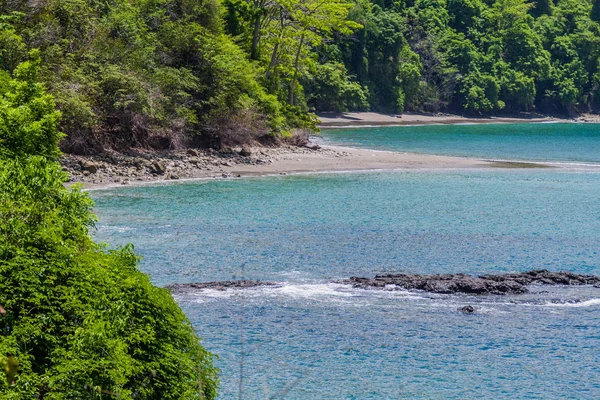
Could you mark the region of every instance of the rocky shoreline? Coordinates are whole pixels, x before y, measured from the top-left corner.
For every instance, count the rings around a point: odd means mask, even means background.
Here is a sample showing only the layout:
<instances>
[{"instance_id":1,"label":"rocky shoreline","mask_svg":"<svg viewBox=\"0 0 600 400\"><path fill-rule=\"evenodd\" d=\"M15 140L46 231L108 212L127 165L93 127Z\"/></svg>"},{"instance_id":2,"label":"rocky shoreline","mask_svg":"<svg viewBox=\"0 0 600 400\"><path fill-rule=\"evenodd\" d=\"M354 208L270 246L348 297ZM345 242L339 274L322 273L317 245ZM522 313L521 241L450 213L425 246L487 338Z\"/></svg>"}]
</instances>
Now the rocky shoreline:
<instances>
[{"instance_id":1,"label":"rocky shoreline","mask_svg":"<svg viewBox=\"0 0 600 400\"><path fill-rule=\"evenodd\" d=\"M324 149L317 145L310 144L302 147L294 146L266 147L250 148L252 147L227 148L217 151L210 149L205 150L195 149L162 152L142 151L133 151L128 154L113 152L106 152L98 155L84 156L65 154L61 159L62 168L72 177L70 183L83 183L86 187L121 185L133 184L137 182L165 181L182 179L205 178L223 178L242 177L234 171L240 167L268 165L275 163L283 156L299 156L315 153L321 153L328 156L340 157L345 152L329 149Z\"/></svg>"}]
</instances>

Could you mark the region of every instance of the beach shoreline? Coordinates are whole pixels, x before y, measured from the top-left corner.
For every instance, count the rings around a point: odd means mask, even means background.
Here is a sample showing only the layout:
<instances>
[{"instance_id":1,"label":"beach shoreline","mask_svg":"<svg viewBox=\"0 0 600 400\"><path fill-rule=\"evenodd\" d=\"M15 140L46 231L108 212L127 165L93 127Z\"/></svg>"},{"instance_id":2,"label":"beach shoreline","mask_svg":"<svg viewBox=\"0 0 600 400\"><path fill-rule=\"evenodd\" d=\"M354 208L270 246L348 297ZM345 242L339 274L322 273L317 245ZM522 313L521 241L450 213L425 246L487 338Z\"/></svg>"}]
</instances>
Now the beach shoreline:
<instances>
[{"instance_id":1,"label":"beach shoreline","mask_svg":"<svg viewBox=\"0 0 600 400\"><path fill-rule=\"evenodd\" d=\"M498 168L502 169L551 168L552 166L543 163L490 160L471 158L365 149L309 144L310 147L244 148L244 156L240 155L242 149L228 149L224 152L214 152L195 150L179 151L159 154L153 153L143 153L136 155L110 155L88 157L68 155L63 157L63 166L73 179L67 184L82 183L85 189L106 189L110 188L195 180L219 180L252 177L306 174L406 170L449 170Z\"/></svg>"},{"instance_id":2,"label":"beach shoreline","mask_svg":"<svg viewBox=\"0 0 600 400\"><path fill-rule=\"evenodd\" d=\"M598 122L588 116L582 116L576 120L536 114L520 114L516 116L469 117L465 116L449 114L415 114L411 113L395 114L386 114L370 112L351 112L347 113L319 113L318 115L320 128L344 128L378 126L403 126L436 125L477 124L529 123L570 122Z\"/></svg>"},{"instance_id":3,"label":"beach shoreline","mask_svg":"<svg viewBox=\"0 0 600 400\"><path fill-rule=\"evenodd\" d=\"M222 179L299 174L397 170L419 170L491 169L565 168L558 163L512 160L496 160L345 147L309 142L306 146L250 147L227 148L217 151L210 149L185 149L174 151L162 152L134 149L128 154L109 152L92 156L81 156L65 154L62 159L63 168L72 177L68 185L81 182L85 189L98 189L179 181ZM321 115L321 126L326 128L379 126L404 125L417 125L495 123L510 123L599 122L592 118L581 120L565 120L532 114L527 118L471 118L449 115L402 114L402 119L392 115L372 113L346 113L348 114Z\"/></svg>"}]
</instances>

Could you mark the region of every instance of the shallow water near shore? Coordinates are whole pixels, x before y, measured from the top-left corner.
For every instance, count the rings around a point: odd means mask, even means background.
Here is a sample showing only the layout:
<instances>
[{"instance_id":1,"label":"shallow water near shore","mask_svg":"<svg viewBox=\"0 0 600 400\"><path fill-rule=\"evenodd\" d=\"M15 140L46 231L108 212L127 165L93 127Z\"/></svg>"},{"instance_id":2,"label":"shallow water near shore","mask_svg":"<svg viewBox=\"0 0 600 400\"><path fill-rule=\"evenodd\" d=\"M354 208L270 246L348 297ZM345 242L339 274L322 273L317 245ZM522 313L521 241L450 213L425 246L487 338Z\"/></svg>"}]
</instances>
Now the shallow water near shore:
<instances>
[{"instance_id":1,"label":"shallow water near shore","mask_svg":"<svg viewBox=\"0 0 600 400\"><path fill-rule=\"evenodd\" d=\"M489 124L422 126L411 126L323 129L321 139L323 143L382 150L386 150L500 160L540 161L547 162L600 164L600 124L578 123L529 123L527 124Z\"/></svg>"},{"instance_id":2,"label":"shallow water near shore","mask_svg":"<svg viewBox=\"0 0 600 400\"><path fill-rule=\"evenodd\" d=\"M243 398L362 399L401 398L600 398L600 356L600 288L536 288L526 296L484 297L432 295L421 293L358 290L331 282L341 278L391 272L442 273L495 273L543 268L600 275L600 172L579 173L551 170L464 171L327 174L184 183L172 185L125 188L93 192L101 220L95 237L115 245L134 241L137 251L144 256L141 267L157 285L245 278L281 282L283 286L234 291L201 291L176 296L207 348L220 356L216 363L222 369L221 399L238 396L241 363L244 371ZM468 303L476 308L476 314L466 315L457 310Z\"/></svg>"}]
</instances>

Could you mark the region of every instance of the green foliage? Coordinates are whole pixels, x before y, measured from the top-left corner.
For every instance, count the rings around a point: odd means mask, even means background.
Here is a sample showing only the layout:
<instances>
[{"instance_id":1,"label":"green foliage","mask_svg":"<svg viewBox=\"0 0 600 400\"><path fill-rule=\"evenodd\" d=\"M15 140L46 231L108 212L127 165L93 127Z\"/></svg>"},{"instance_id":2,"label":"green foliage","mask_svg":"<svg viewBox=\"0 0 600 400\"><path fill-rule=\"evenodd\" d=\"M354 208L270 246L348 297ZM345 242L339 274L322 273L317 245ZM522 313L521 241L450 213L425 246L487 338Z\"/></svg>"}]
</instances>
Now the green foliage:
<instances>
[{"instance_id":1,"label":"green foliage","mask_svg":"<svg viewBox=\"0 0 600 400\"><path fill-rule=\"evenodd\" d=\"M304 86L310 94L308 100L308 104L316 109L341 112L351 110L368 110L369 107L367 91L359 84L348 77L346 67L340 63L327 63L317 65L314 75L307 79L308 81Z\"/></svg>"},{"instance_id":2,"label":"green foliage","mask_svg":"<svg viewBox=\"0 0 600 400\"><path fill-rule=\"evenodd\" d=\"M36 47L42 58L40 76L64 116L60 127L68 136L61 144L66 151L88 153L107 147L123 148L161 144L170 147L197 142L219 147L225 140L235 144L285 134L294 128L313 128L308 109L399 111L450 111L484 113L498 112L504 102L509 111L536 110L554 112L597 111L600 86L596 82L600 63L600 3L596 0L314 0L225 0L222 4L215 0L153 0L129 1L47 0L32 8L24 0L0 3L0 70L11 72Z\"/></svg>"},{"instance_id":3,"label":"green foliage","mask_svg":"<svg viewBox=\"0 0 600 400\"><path fill-rule=\"evenodd\" d=\"M11 79L8 74L0 75L0 158L8 158L23 157L27 155L37 155L49 158L55 159L59 156L58 141L62 136L57 129L60 113L55 110L55 105L51 96L45 94L42 85L37 82L37 71L40 59L19 64L14 73L15 79Z\"/></svg>"},{"instance_id":4,"label":"green foliage","mask_svg":"<svg viewBox=\"0 0 600 400\"><path fill-rule=\"evenodd\" d=\"M595 77L599 76L600 43L599 4L596 0L566 0L533 2L528 0L417 0L399 3L380 1L358 2L348 16L364 26L351 36L339 34L334 37L334 41L320 46L318 64L343 63L348 75L356 77L357 83L368 89L370 108L377 111L437 111L441 109L478 114L494 113L504 109L512 112L537 110L551 112L597 111L600 86ZM306 86L308 100L323 91L319 85Z\"/></svg>"},{"instance_id":5,"label":"green foliage","mask_svg":"<svg viewBox=\"0 0 600 400\"><path fill-rule=\"evenodd\" d=\"M464 98L463 107L468 111L476 113L483 113L504 108L504 104L499 99L500 86L498 82L493 76L477 71L473 71L466 76L462 81L462 87L461 94Z\"/></svg>"},{"instance_id":6,"label":"green foliage","mask_svg":"<svg viewBox=\"0 0 600 400\"><path fill-rule=\"evenodd\" d=\"M27 62L17 67L13 78L3 75L5 89L0 95L0 127L15 128L15 120L23 123L16 142L10 129L0 130L0 301L6 313L0 316L0 360L1 364L18 363L18 373L11 373L8 379L0 379L0 399L120 398L125 399L208 399L216 397L216 372L212 365L212 356L201 347L190 324L167 291L153 286L147 277L137 269L138 259L130 245L113 251L92 241L88 232L95 222L90 198L77 187L64 188L67 177L56 160L58 153L58 114L54 109L51 97L34 81L37 62Z\"/></svg>"},{"instance_id":7,"label":"green foliage","mask_svg":"<svg viewBox=\"0 0 600 400\"><path fill-rule=\"evenodd\" d=\"M17 21L22 18L23 15L19 13L14 13L7 16L0 15L0 70L11 71L26 57L26 46L21 37L15 33L12 23Z\"/></svg>"},{"instance_id":8,"label":"green foliage","mask_svg":"<svg viewBox=\"0 0 600 400\"><path fill-rule=\"evenodd\" d=\"M482 12L484 5L481 0L448 0L448 11L450 15L450 26L458 32L467 33L469 29L475 27Z\"/></svg>"},{"instance_id":9,"label":"green foliage","mask_svg":"<svg viewBox=\"0 0 600 400\"><path fill-rule=\"evenodd\" d=\"M199 136L213 137L225 111L231 116L253 114L253 119L262 120L261 130L254 135L276 135L293 127L285 117L276 95L274 101L261 82L265 71L249 61L247 55L227 36L222 33L221 9L215 0L146 0L134 2L119 0L104 2L81 0L49 0L32 9L23 2L0 3L0 69L11 71L20 62L25 60L30 49L39 48L42 63L40 77L56 100L58 108L65 114L60 127L68 136L62 143L64 149L72 152L87 153L98 151L105 147L124 149L134 146L144 147L166 142L173 146L190 142ZM250 102L238 100L241 96L251 98Z\"/></svg>"}]
</instances>

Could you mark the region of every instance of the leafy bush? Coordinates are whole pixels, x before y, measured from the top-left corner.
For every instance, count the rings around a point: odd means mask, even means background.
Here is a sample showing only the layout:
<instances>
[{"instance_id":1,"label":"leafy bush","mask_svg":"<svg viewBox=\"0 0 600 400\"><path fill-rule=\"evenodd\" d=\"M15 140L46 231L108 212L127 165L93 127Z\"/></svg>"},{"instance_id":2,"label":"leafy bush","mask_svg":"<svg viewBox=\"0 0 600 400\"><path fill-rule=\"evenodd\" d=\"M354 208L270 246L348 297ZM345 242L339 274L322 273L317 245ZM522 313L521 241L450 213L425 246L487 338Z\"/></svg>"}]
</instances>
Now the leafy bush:
<instances>
[{"instance_id":1,"label":"leafy bush","mask_svg":"<svg viewBox=\"0 0 600 400\"><path fill-rule=\"evenodd\" d=\"M57 144L62 135L56 130L60 115L55 109L55 105L51 96L45 94L42 85L36 82L39 59L19 65L14 74L16 79L10 79L8 74L0 75L0 157L5 158L23 157L29 155L42 155L49 158L57 159L59 154Z\"/></svg>"},{"instance_id":2,"label":"leafy bush","mask_svg":"<svg viewBox=\"0 0 600 400\"><path fill-rule=\"evenodd\" d=\"M138 260L131 245L113 251L93 242L88 232L95 222L90 198L77 187L66 189L63 184L68 178L55 159L59 153L57 145L59 114L54 109L52 99L35 80L37 61L20 64L12 78L3 75L0 96L0 304L5 312L0 318L0 364L18 363L18 375L15 368L7 368L7 379L0 379L0 399L120 398L125 399L210 399L216 396L216 371L212 364L212 355L201 347L189 322L167 291L153 286L146 275L137 270Z\"/></svg>"},{"instance_id":3,"label":"leafy bush","mask_svg":"<svg viewBox=\"0 0 600 400\"><path fill-rule=\"evenodd\" d=\"M340 63L327 63L317 65L314 74L308 78L306 83L303 85L310 94L308 97L308 104L313 107L319 110L342 112L352 110L352 111L369 110L367 90L355 81L351 80L344 65Z\"/></svg>"}]
</instances>

